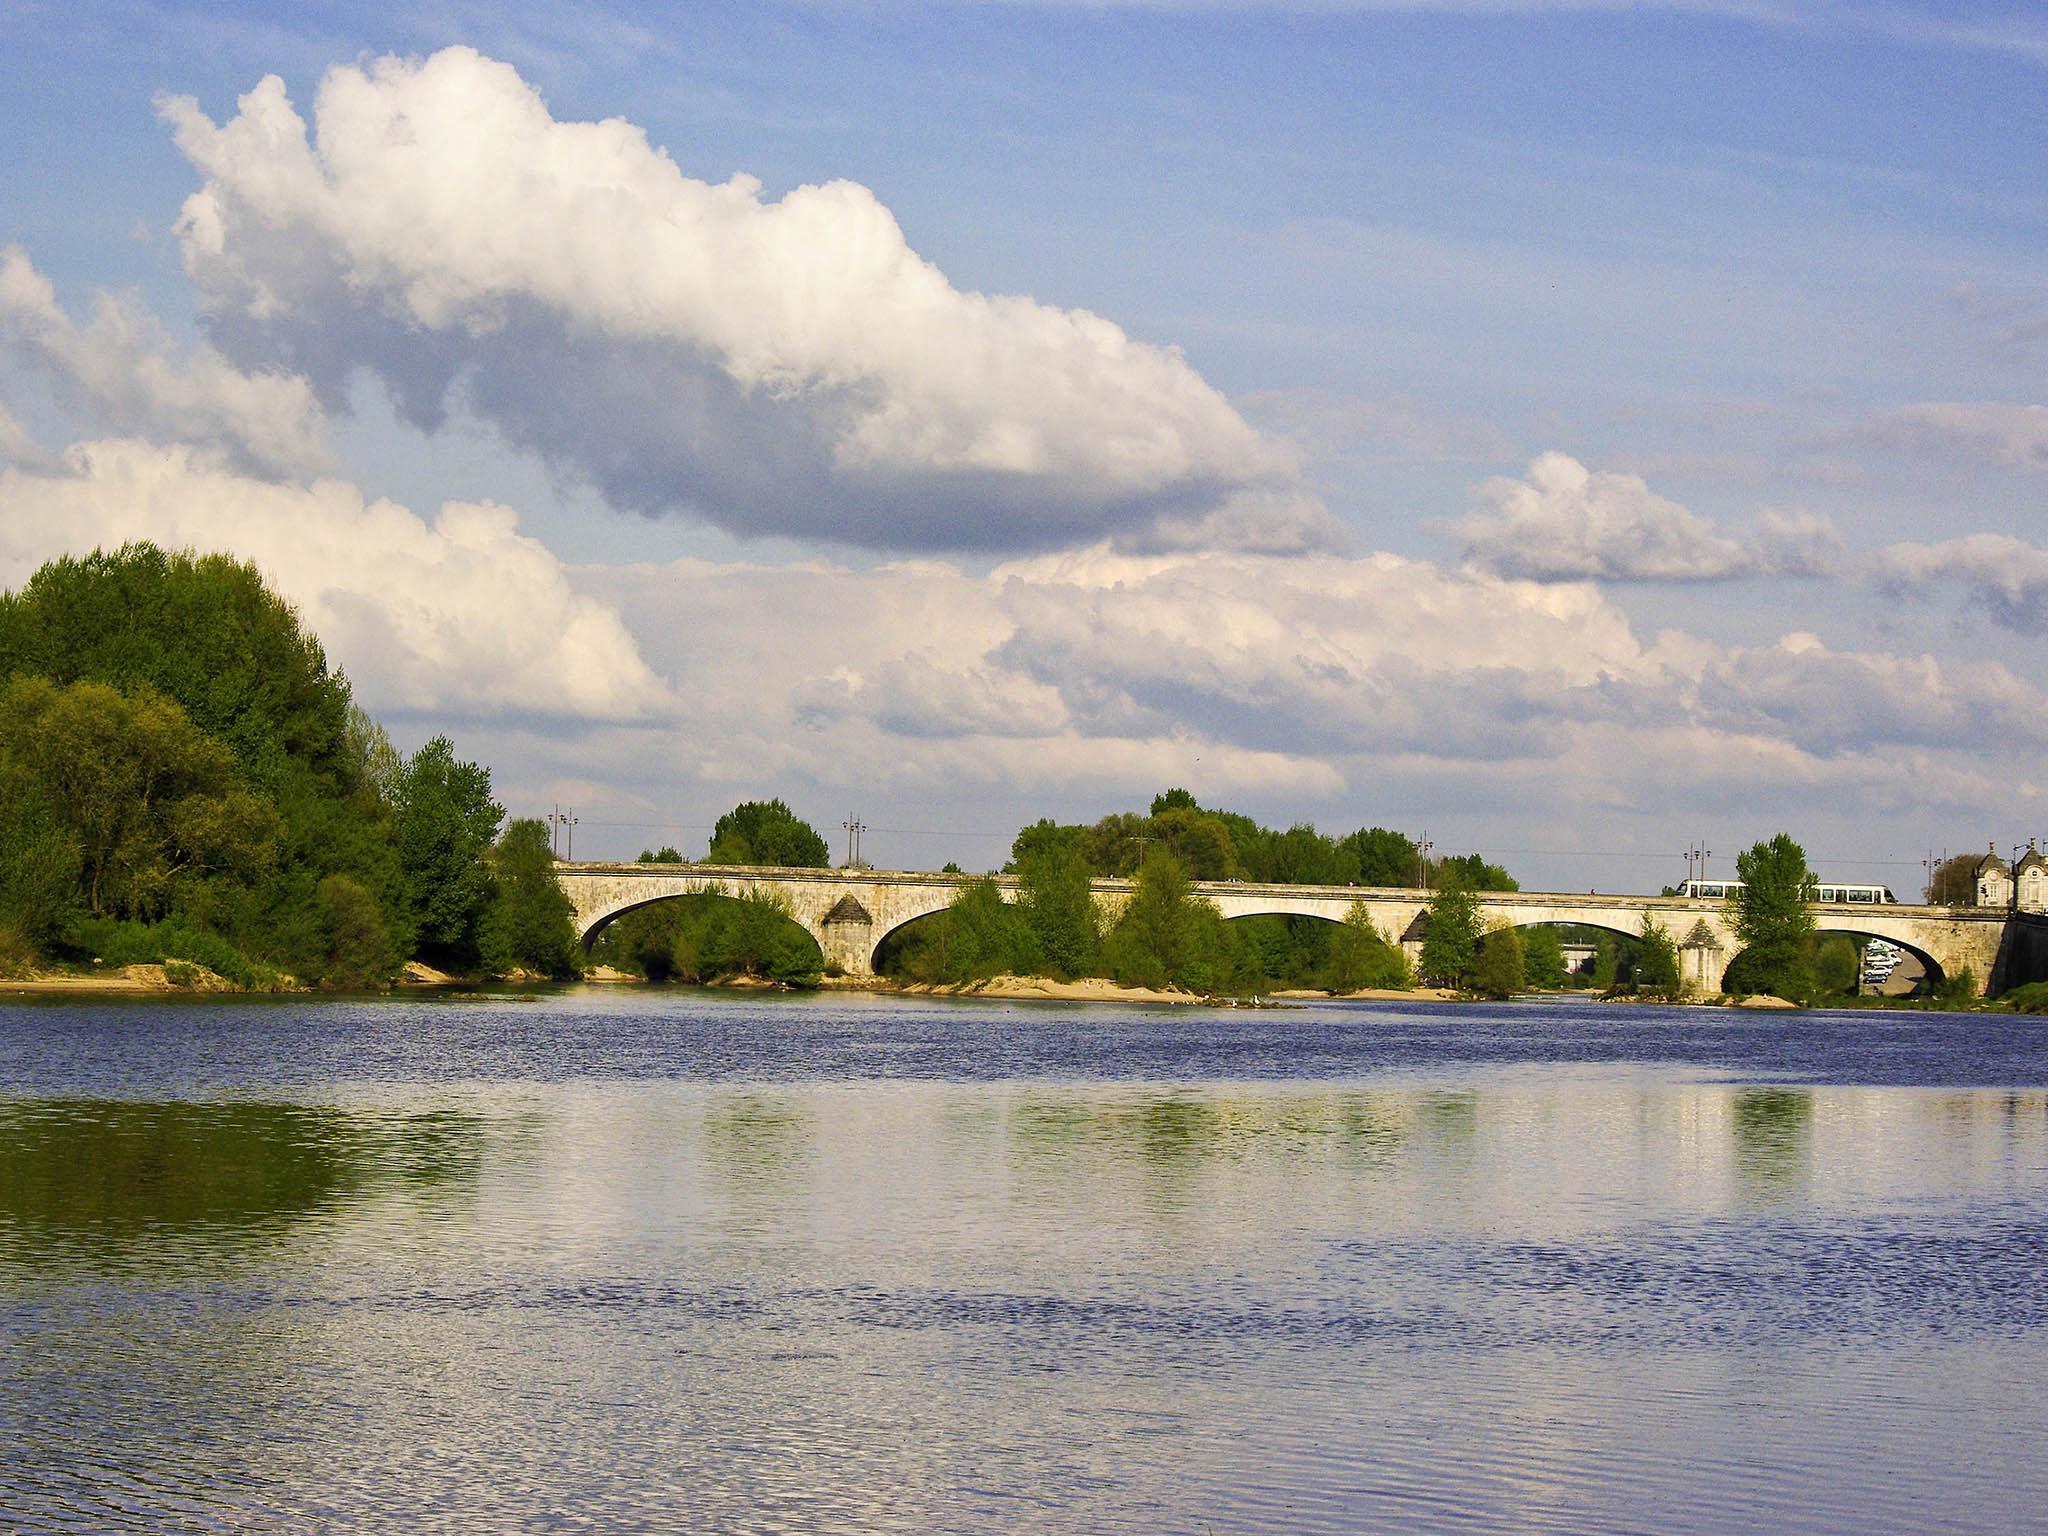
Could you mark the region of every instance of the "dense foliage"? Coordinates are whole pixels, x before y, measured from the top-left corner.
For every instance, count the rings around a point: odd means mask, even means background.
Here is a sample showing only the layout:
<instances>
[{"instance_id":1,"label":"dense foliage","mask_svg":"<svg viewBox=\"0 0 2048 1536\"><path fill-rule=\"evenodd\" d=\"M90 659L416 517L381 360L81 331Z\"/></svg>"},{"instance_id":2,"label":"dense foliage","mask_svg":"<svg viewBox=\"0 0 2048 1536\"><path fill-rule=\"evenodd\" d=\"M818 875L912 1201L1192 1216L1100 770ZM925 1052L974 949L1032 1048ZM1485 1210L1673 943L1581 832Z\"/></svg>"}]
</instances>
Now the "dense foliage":
<instances>
[{"instance_id":1,"label":"dense foliage","mask_svg":"<svg viewBox=\"0 0 2048 1536\"><path fill-rule=\"evenodd\" d=\"M651 980L707 983L743 978L799 987L815 987L825 964L816 942L792 917L786 904L771 894L744 889L734 892L715 882L689 894L657 901L624 913L607 926L592 947L592 959ZM646 857L645 862L679 862Z\"/></svg>"},{"instance_id":2,"label":"dense foliage","mask_svg":"<svg viewBox=\"0 0 2048 1536\"><path fill-rule=\"evenodd\" d=\"M1723 990L1737 994L1771 994L1800 1004L1809 1001L1816 991L1811 962L1815 921L1810 908L1816 882L1807 865L1802 847L1782 832L1769 841L1757 843L1737 857L1737 875L1743 883L1730 897L1731 927L1744 947L1728 968Z\"/></svg>"},{"instance_id":3,"label":"dense foliage","mask_svg":"<svg viewBox=\"0 0 2048 1536\"><path fill-rule=\"evenodd\" d=\"M0 594L0 958L200 965L242 985L381 983L412 955L459 970L518 967L564 975L577 965L566 905L539 904L532 831L494 852L503 811L491 798L489 773L438 737L407 759L352 702L346 678L329 671L320 645L252 567L220 555L199 556L135 544L46 564L19 593Z\"/></svg>"},{"instance_id":4,"label":"dense foliage","mask_svg":"<svg viewBox=\"0 0 2048 1536\"><path fill-rule=\"evenodd\" d=\"M765 802L745 802L720 818L714 827L706 862L715 864L796 868L829 868L829 850L823 837L778 798Z\"/></svg>"},{"instance_id":5,"label":"dense foliage","mask_svg":"<svg viewBox=\"0 0 2048 1536\"><path fill-rule=\"evenodd\" d=\"M1021 870L1028 857L1056 850L1077 859L1098 877L1132 877L1154 847L1172 854L1189 879L1410 889L1456 882L1469 890L1513 890L1519 888L1505 870L1474 854L1426 862L1414 841L1399 832L1373 826L1334 839L1301 822L1282 831L1263 827L1241 814L1203 808L1186 789L1171 789L1153 798L1150 813L1116 812L1090 825L1065 825L1042 819L1018 832L1008 869Z\"/></svg>"}]
</instances>

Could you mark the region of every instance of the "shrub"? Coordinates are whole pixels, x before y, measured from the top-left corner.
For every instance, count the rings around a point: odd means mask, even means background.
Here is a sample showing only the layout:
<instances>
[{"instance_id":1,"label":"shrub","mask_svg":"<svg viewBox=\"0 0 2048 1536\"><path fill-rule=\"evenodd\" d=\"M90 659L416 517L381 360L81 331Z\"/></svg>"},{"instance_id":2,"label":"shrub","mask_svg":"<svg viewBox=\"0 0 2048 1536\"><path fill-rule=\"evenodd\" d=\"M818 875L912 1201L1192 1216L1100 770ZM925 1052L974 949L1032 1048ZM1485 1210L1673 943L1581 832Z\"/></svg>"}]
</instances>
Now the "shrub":
<instances>
[{"instance_id":1,"label":"shrub","mask_svg":"<svg viewBox=\"0 0 2048 1536\"><path fill-rule=\"evenodd\" d=\"M174 917L153 923L103 918L80 919L69 937L70 946L114 966L164 964L184 960L204 967L239 988L256 991L284 990L291 979L268 965L255 961L217 935L189 927Z\"/></svg>"}]
</instances>

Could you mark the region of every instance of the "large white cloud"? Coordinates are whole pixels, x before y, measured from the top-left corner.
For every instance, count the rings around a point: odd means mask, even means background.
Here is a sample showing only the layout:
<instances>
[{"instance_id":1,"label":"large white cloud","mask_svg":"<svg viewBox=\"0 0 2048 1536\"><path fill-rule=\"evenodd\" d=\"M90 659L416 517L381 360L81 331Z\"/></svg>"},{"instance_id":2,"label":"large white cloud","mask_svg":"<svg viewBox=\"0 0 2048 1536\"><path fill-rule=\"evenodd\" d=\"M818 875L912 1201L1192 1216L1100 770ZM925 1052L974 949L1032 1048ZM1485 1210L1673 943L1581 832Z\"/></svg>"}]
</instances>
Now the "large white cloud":
<instances>
[{"instance_id":1,"label":"large white cloud","mask_svg":"<svg viewBox=\"0 0 2048 1536\"><path fill-rule=\"evenodd\" d=\"M0 249L0 340L46 375L60 400L86 414L94 430L211 447L245 468L285 474L330 469L333 461L323 439L324 415L306 379L276 370L252 373L235 368L212 347L202 346L180 361L158 321L134 299L101 295L91 322L79 327L57 304L53 286L18 245ZM0 452L15 460L27 456L18 440L9 452L9 434L0 431Z\"/></svg>"},{"instance_id":2,"label":"large white cloud","mask_svg":"<svg viewBox=\"0 0 2048 1536\"><path fill-rule=\"evenodd\" d=\"M673 711L670 696L612 610L573 589L564 566L540 544L519 534L512 511L488 504L448 503L431 524L389 500L367 502L354 486L331 478L304 488L241 476L186 447L109 439L72 447L61 470L40 474L16 467L0 472L0 583L15 587L51 557L144 539L166 547L224 551L256 564L320 637L331 662L350 673L360 701L374 710L629 720Z\"/></svg>"},{"instance_id":3,"label":"large white cloud","mask_svg":"<svg viewBox=\"0 0 2048 1536\"><path fill-rule=\"evenodd\" d=\"M1809 514L1767 513L1756 528L1737 538L1721 533L1696 513L1654 492L1636 475L1592 471L1565 453L1550 452L1532 461L1524 479L1497 477L1484 483L1477 494L1481 507L1458 525L1467 561L1494 574L1542 581L1697 582L1760 576L1824 574L1833 564L1839 543L1826 519Z\"/></svg>"},{"instance_id":4,"label":"large white cloud","mask_svg":"<svg viewBox=\"0 0 2048 1536\"><path fill-rule=\"evenodd\" d=\"M1258 548L1331 546L1338 526L1298 483L1287 453L1250 427L1175 349L1136 341L1103 317L1021 298L960 291L910 247L892 215L867 188L845 181L796 188L774 201L747 175L716 185L690 178L628 122L559 122L511 67L455 47L426 59L331 70L317 92L312 137L275 77L264 79L218 127L185 98L163 103L181 148L206 178L179 224L187 270L204 295L214 340L237 361L302 370L335 403L359 366L381 375L411 420L431 428L456 397L514 442L595 483L617 505L649 511L683 507L739 533L770 532L897 548L1046 549L1111 535L1162 545L1226 536Z\"/></svg>"}]
</instances>

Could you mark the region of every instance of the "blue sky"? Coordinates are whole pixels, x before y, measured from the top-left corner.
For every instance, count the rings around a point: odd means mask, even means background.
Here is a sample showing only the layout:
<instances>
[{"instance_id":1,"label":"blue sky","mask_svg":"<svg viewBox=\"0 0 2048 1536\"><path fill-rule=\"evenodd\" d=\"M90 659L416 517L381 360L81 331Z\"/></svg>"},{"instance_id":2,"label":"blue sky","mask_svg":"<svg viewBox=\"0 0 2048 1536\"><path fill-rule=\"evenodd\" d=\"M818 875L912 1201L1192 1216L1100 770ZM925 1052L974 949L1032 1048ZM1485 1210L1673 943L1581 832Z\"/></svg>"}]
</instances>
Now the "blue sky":
<instances>
[{"instance_id":1,"label":"blue sky","mask_svg":"<svg viewBox=\"0 0 2048 1536\"><path fill-rule=\"evenodd\" d=\"M1786 827L1837 870L1917 885L1922 853L2048 834L2041 761L2048 641L2048 256L2043 109L2048 27L2022 6L1692 5L459 7L43 6L0 2L0 245L18 248L0 331L2 580L80 542L140 535L239 546L285 585L401 741L446 730L491 764L514 811L577 803L593 854L692 838L734 799L779 793L823 824L860 811L883 862L992 864L1022 820L1101 815L1174 782L1272 821L1394 825L1499 855L1534 885L1655 888L1693 837L1727 851ZM471 156L408 230L379 223L423 165L383 146L347 186L319 93L336 69L401 116L425 100L532 101L531 138ZM626 121L690 183L760 182L734 223L645 157L572 163L524 202L507 194L564 124ZM271 74L317 145L312 163L192 149ZM711 292L701 304L667 280L668 232L701 218ZM632 183L615 232L545 248L615 171ZM497 251L482 212L419 231L470 199L510 227L531 218L524 253ZM188 197L226 210L219 259L196 257ZM813 202L798 236L789 193L843 182L863 191ZM93 325L102 294L124 295L121 327ZM505 509L442 527L443 503Z\"/></svg>"}]
</instances>

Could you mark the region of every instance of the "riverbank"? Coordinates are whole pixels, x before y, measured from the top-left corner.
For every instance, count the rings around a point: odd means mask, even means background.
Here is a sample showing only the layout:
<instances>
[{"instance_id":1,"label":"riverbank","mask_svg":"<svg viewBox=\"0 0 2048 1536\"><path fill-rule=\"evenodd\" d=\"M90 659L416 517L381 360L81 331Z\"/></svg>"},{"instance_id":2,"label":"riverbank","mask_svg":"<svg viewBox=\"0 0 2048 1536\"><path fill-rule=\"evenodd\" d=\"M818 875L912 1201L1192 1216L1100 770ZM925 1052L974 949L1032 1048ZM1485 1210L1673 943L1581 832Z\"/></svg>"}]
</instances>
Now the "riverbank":
<instances>
[{"instance_id":1,"label":"riverbank","mask_svg":"<svg viewBox=\"0 0 2048 1536\"><path fill-rule=\"evenodd\" d=\"M177 993L225 993L245 990L204 967L181 962L167 964L137 964L91 972L33 972L19 977L0 979L0 995L146 995Z\"/></svg>"}]
</instances>

